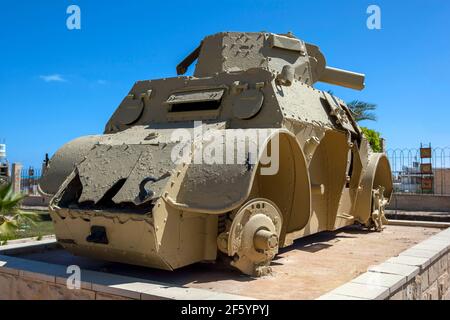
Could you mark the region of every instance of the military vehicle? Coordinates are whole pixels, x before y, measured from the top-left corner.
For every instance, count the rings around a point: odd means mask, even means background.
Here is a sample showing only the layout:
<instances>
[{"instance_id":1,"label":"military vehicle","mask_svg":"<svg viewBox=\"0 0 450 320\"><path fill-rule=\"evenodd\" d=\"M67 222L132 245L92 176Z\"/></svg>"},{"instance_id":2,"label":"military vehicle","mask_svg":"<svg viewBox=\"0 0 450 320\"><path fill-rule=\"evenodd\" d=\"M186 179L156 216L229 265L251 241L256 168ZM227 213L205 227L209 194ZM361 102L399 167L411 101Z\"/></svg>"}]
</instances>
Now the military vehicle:
<instances>
[{"instance_id":1,"label":"military vehicle","mask_svg":"<svg viewBox=\"0 0 450 320\"><path fill-rule=\"evenodd\" d=\"M66 144L52 157L41 181L42 192L54 195L49 207L59 244L74 254L169 270L204 261L215 261L219 255L226 256L232 265L248 275L259 276L270 272L270 264L279 249L291 245L295 239L326 230L334 230L356 223L381 231L384 221L384 208L392 195L391 167L385 154L373 152L345 102L332 94L312 87L318 81L359 90L364 89L364 75L326 66L325 58L318 47L296 38L292 33L278 34L263 32L223 32L208 36L176 68L178 77L136 82L107 123L103 135L81 137ZM193 133L194 139L183 144L190 152L208 144L201 137L216 130L222 134L245 129L270 129L271 134L263 141L257 154L251 154L248 140L243 151L234 145L232 151L244 153L247 157L244 163L197 162L188 157L178 162L173 160L173 151L182 141L173 138L182 130ZM268 165L262 155L271 155L279 152L277 171L269 174L262 172ZM192 76L182 76L196 59L196 65ZM202 121L200 134L195 134L194 121Z\"/></svg>"}]
</instances>

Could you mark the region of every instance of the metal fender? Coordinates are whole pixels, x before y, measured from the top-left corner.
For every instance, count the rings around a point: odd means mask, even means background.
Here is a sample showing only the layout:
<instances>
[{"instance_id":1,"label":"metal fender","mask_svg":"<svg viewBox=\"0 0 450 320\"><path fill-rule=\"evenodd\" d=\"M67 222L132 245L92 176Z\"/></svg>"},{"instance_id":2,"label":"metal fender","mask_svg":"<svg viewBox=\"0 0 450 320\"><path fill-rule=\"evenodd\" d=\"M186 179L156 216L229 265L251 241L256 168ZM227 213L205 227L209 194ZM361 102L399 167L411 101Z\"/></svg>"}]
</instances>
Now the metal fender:
<instances>
[{"instance_id":1,"label":"metal fender","mask_svg":"<svg viewBox=\"0 0 450 320\"><path fill-rule=\"evenodd\" d=\"M356 220L362 223L366 223L369 219L372 212L372 190L380 186L384 187L384 197L390 201L393 189L391 168L388 159L384 153L373 153L369 155L368 164L363 174L359 188L355 205L355 216Z\"/></svg>"},{"instance_id":2,"label":"metal fender","mask_svg":"<svg viewBox=\"0 0 450 320\"><path fill-rule=\"evenodd\" d=\"M41 192L47 195L52 195L56 194L59 188L72 171L77 163L81 161L101 138L100 134L99 135L86 136L75 139L62 146L51 158L47 167L44 171L39 183L39 187Z\"/></svg>"},{"instance_id":3,"label":"metal fender","mask_svg":"<svg viewBox=\"0 0 450 320\"><path fill-rule=\"evenodd\" d=\"M166 197L166 201L171 205L181 210L200 213L219 214L229 212L238 208L254 193L259 197L263 197L272 201L279 207L283 214L284 232L302 229L310 219L311 199L310 181L304 154L294 135L285 129L270 129L271 133L262 145L254 163L221 164L192 163L188 165L184 176L179 183L178 193ZM268 154L273 155L272 150L275 146L279 152L277 163L264 164L265 160L264 155ZM249 144L254 147L256 141L252 140ZM223 130L223 134L232 129ZM246 153L248 158L252 156L250 151L250 155ZM225 151L226 146L224 142L223 147ZM235 145L234 152L238 151ZM278 146L276 140L278 136Z\"/></svg>"}]
</instances>

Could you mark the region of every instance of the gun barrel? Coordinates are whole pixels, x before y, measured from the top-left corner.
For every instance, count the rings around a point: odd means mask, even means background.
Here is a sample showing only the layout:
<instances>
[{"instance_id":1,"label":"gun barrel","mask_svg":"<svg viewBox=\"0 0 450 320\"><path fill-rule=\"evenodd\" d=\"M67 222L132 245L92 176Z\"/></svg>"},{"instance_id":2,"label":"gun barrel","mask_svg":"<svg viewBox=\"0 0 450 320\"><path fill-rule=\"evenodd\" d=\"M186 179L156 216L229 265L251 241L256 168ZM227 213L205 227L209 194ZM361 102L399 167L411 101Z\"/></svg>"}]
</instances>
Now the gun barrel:
<instances>
[{"instance_id":1,"label":"gun barrel","mask_svg":"<svg viewBox=\"0 0 450 320\"><path fill-rule=\"evenodd\" d=\"M330 67L326 67L324 71L319 80L319 81L327 83L341 86L353 89L360 90L364 89L365 85L364 80L365 82L365 75L363 74L353 72L345 70Z\"/></svg>"}]
</instances>

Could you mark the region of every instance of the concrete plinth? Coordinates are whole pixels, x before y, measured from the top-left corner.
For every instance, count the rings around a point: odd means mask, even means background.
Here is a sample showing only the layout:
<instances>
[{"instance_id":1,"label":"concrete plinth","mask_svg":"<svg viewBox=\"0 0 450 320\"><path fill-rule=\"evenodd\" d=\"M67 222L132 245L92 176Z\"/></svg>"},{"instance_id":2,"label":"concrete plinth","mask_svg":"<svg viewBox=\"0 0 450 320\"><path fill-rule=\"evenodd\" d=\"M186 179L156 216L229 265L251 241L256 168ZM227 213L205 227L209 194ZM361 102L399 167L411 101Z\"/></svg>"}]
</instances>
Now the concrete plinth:
<instances>
[{"instance_id":1,"label":"concrete plinth","mask_svg":"<svg viewBox=\"0 0 450 320\"><path fill-rule=\"evenodd\" d=\"M55 241L47 238L45 242L13 243L5 247L0 247L0 287L4 298L37 299L251 299L315 299L349 282L356 281L339 291L327 296L331 298L353 299L359 298L348 294L357 287L366 286L370 287L365 296L358 299L383 299L401 296L395 290L400 291L419 275L415 267L376 266L394 257L406 259L405 265L429 269L433 263L427 258L399 256L406 250L439 232L437 228L389 226L382 232L368 232L360 228L350 227L334 232L325 232L298 240L290 247L282 249L272 264L273 274L260 278L248 277L226 266L224 262L219 261L214 264L195 264L172 272L114 263L74 256L58 247ZM67 268L70 264L81 267L81 288L77 291L67 289L66 282L68 277ZM441 271L446 267L441 262L441 269L431 269L430 280L442 286L441 293L447 285L447 279ZM369 269L373 272L389 272L395 275L385 279L375 276L377 283L370 283L371 277L358 277ZM429 245L438 245L446 239L444 234L439 234ZM22 292L26 287L35 293ZM441 245L438 253L443 254ZM430 249L428 245L420 248ZM388 287L395 284L395 289Z\"/></svg>"}]
</instances>

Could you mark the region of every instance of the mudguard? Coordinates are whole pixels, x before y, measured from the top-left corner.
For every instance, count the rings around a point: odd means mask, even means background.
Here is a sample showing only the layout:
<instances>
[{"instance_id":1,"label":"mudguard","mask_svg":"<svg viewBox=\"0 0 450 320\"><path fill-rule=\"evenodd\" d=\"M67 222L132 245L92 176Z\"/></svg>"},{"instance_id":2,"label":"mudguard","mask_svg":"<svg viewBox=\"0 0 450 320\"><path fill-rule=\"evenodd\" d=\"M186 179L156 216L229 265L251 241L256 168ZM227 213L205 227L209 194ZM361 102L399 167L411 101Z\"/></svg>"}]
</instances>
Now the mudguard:
<instances>
[{"instance_id":1,"label":"mudguard","mask_svg":"<svg viewBox=\"0 0 450 320\"><path fill-rule=\"evenodd\" d=\"M372 189L382 186L384 187L384 197L389 200L391 199L393 189L392 176L389 161L384 153L370 153L368 163L363 173L355 204L355 216L356 220L364 224L368 221L372 212Z\"/></svg>"}]
</instances>

